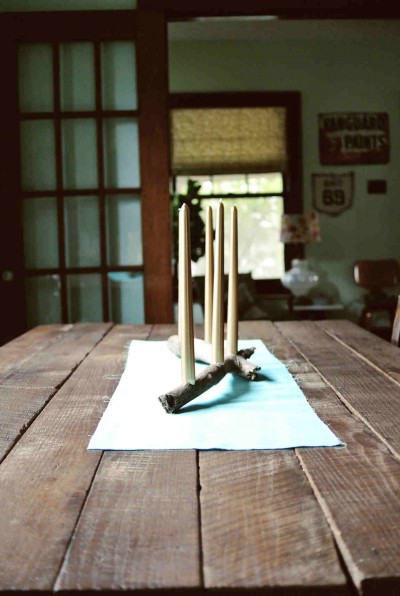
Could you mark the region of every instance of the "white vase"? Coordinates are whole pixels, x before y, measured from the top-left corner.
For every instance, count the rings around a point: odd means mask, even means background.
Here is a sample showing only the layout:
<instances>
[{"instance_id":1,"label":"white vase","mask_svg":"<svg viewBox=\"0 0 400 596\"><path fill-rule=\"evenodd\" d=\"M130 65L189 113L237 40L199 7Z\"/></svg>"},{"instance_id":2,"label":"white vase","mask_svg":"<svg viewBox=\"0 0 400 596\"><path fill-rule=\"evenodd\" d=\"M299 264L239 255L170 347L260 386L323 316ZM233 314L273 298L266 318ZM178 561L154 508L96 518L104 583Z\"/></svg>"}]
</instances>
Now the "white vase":
<instances>
[{"instance_id":1,"label":"white vase","mask_svg":"<svg viewBox=\"0 0 400 596\"><path fill-rule=\"evenodd\" d=\"M290 290L291 293L296 297L306 296L311 289L318 283L318 276L316 273L309 270L307 260L293 259L291 263L292 267L284 275L281 280L283 286Z\"/></svg>"}]
</instances>

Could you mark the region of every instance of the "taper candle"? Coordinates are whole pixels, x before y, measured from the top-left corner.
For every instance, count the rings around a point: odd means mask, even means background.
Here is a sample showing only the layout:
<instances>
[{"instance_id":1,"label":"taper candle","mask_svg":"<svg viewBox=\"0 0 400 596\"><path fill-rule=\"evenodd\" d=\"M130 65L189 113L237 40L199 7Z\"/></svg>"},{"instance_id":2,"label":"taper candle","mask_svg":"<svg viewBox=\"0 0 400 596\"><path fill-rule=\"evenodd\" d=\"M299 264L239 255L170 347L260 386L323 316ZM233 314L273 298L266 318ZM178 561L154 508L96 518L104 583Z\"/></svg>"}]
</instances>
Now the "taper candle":
<instances>
[{"instance_id":1,"label":"taper candle","mask_svg":"<svg viewBox=\"0 0 400 596\"><path fill-rule=\"evenodd\" d=\"M208 206L206 214L206 232L205 255L206 263L204 297L204 339L206 343L211 344L212 338L212 319L213 297L213 286L214 264L213 235L213 220L212 207Z\"/></svg>"},{"instance_id":2,"label":"taper candle","mask_svg":"<svg viewBox=\"0 0 400 596\"><path fill-rule=\"evenodd\" d=\"M224 361L224 207L222 201L220 201L217 210L216 230L215 251L214 281L213 292L213 309L212 332L212 363L220 363Z\"/></svg>"},{"instance_id":3,"label":"taper candle","mask_svg":"<svg viewBox=\"0 0 400 596\"><path fill-rule=\"evenodd\" d=\"M236 354L238 347L238 233L237 210L236 204L231 209L231 227L230 250L230 267L229 272L228 295L227 330L227 354Z\"/></svg>"},{"instance_id":4,"label":"taper candle","mask_svg":"<svg viewBox=\"0 0 400 596\"><path fill-rule=\"evenodd\" d=\"M181 346L181 365L182 383L195 383L194 344L193 313L191 263L190 217L190 212L188 207L185 203L181 208L179 214L179 294L178 313L179 335Z\"/></svg>"}]
</instances>

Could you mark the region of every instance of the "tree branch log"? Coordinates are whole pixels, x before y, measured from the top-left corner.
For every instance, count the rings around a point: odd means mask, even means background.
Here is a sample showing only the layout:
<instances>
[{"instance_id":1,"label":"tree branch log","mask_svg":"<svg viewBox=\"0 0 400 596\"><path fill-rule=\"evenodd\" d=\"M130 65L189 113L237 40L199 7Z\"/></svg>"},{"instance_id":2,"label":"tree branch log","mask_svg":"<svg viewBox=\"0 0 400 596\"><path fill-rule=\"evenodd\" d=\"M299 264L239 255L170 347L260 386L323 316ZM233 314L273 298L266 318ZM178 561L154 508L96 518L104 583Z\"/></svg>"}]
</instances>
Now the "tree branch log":
<instances>
[{"instance_id":1,"label":"tree branch log","mask_svg":"<svg viewBox=\"0 0 400 596\"><path fill-rule=\"evenodd\" d=\"M195 360L201 362L208 364L211 364L211 345L198 338L194 338L194 352ZM248 348L239 350L236 355L240 357L236 362L237 368L243 367L245 374L240 375L249 378L248 375L253 369L254 373L261 368L244 361L249 359L254 353L255 347ZM167 345L171 352L181 358L181 348L178 335L173 335L168 338ZM234 370L237 374L241 374L236 370Z\"/></svg>"},{"instance_id":2,"label":"tree branch log","mask_svg":"<svg viewBox=\"0 0 400 596\"><path fill-rule=\"evenodd\" d=\"M226 357L223 363L217 364L211 364L205 369L200 374L196 379L195 384L186 383L176 388L170 392L158 398L167 413L175 413L182 407L221 381L228 372L231 372L249 380L255 380L260 366L252 364L247 360L254 354L255 348L248 348L243 350L239 350L237 354L231 354ZM208 363L210 362L211 351L210 346L201 340L195 339L195 359ZM178 336L171 336L168 341L168 346L171 351L178 356L180 356L180 344Z\"/></svg>"}]
</instances>

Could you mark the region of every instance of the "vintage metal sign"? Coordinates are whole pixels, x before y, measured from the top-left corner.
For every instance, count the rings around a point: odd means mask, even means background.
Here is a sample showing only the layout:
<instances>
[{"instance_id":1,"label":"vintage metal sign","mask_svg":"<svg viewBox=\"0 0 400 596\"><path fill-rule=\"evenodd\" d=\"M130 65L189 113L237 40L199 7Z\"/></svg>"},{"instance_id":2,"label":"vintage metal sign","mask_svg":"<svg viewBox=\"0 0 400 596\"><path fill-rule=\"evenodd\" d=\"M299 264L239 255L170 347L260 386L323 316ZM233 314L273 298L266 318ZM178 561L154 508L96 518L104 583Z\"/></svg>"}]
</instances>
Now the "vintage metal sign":
<instances>
[{"instance_id":1,"label":"vintage metal sign","mask_svg":"<svg viewBox=\"0 0 400 596\"><path fill-rule=\"evenodd\" d=\"M362 113L351 112L347 113L333 113L319 114L319 139L320 159L321 165L334 165L383 164L389 162L389 119L387 113Z\"/></svg>"},{"instance_id":2,"label":"vintage metal sign","mask_svg":"<svg viewBox=\"0 0 400 596\"><path fill-rule=\"evenodd\" d=\"M331 215L338 215L347 209L351 207L353 201L354 189L354 174L351 172L340 174L312 174L313 206L317 211Z\"/></svg>"}]
</instances>

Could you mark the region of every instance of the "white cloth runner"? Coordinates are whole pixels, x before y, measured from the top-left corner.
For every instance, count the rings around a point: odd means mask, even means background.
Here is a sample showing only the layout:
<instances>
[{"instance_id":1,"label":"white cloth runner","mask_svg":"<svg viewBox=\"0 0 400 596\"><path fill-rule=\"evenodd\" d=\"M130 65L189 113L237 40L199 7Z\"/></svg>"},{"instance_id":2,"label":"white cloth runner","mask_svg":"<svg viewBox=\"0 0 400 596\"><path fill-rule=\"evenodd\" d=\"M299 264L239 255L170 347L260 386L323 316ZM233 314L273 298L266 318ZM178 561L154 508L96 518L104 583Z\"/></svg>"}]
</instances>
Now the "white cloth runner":
<instances>
[{"instance_id":1,"label":"white cloth runner","mask_svg":"<svg viewBox=\"0 0 400 596\"><path fill-rule=\"evenodd\" d=\"M157 398L180 384L180 359L171 353L164 341L135 341L131 342L125 370L89 444L88 449L116 450L171 449L225 449L230 450L290 448L305 446L335 446L343 444L319 418L315 413L297 384L284 365L267 350L261 340L240 340L239 348L255 346L256 350L250 361L261 366L261 381L249 381L229 374L218 384L185 406L176 414L167 414ZM206 366L196 363L196 373Z\"/></svg>"}]
</instances>

